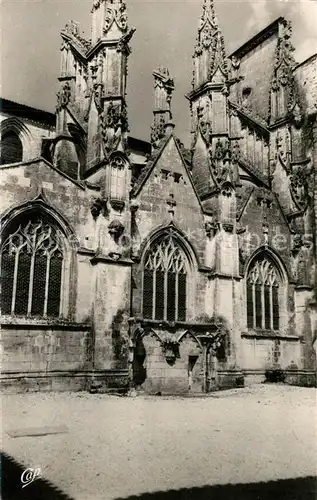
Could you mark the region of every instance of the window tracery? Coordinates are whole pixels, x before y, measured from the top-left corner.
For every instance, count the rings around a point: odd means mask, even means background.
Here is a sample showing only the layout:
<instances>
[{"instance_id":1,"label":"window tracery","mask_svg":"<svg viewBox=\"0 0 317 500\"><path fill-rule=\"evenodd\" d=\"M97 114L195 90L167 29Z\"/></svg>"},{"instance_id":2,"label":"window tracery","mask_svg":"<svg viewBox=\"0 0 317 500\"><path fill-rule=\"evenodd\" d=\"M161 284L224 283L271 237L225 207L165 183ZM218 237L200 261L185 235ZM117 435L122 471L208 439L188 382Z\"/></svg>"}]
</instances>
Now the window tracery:
<instances>
[{"instance_id":1,"label":"window tracery","mask_svg":"<svg viewBox=\"0 0 317 500\"><path fill-rule=\"evenodd\" d=\"M257 260L251 268L248 274L247 281L247 324L248 328L256 328L272 330L278 330L280 326L279 295L279 289L281 284L281 280L277 270L270 260L263 258L261 260Z\"/></svg>"},{"instance_id":2,"label":"window tracery","mask_svg":"<svg viewBox=\"0 0 317 500\"><path fill-rule=\"evenodd\" d=\"M187 282L188 266L186 256L173 237L169 235L153 244L146 257L144 268L143 287L143 315L145 318L170 321L186 321Z\"/></svg>"},{"instance_id":3,"label":"window tracery","mask_svg":"<svg viewBox=\"0 0 317 500\"><path fill-rule=\"evenodd\" d=\"M1 250L2 270L2 282L1 309L3 314L58 317L60 313L61 290L64 254L63 255L62 235L55 227L38 217L34 217L26 222L20 224L16 230L10 234L4 242Z\"/></svg>"}]
</instances>

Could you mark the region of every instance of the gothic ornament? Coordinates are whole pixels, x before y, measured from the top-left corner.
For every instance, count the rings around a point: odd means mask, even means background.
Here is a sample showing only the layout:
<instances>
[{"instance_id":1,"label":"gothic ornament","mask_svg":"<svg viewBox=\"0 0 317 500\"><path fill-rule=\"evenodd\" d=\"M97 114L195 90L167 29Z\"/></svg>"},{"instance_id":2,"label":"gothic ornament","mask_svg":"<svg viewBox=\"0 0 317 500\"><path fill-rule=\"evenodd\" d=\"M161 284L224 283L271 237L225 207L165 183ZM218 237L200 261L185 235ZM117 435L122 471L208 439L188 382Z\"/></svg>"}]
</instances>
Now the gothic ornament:
<instances>
[{"instance_id":1,"label":"gothic ornament","mask_svg":"<svg viewBox=\"0 0 317 500\"><path fill-rule=\"evenodd\" d=\"M100 84L96 84L94 87L94 101L97 109L100 114L102 110L102 108L103 88L104 88L103 84L101 82Z\"/></svg>"},{"instance_id":2,"label":"gothic ornament","mask_svg":"<svg viewBox=\"0 0 317 500\"><path fill-rule=\"evenodd\" d=\"M307 173L303 167L298 167L295 171L295 168L290 178L290 183L291 193L294 200L298 207L303 210L307 207L308 199Z\"/></svg>"},{"instance_id":3,"label":"gothic ornament","mask_svg":"<svg viewBox=\"0 0 317 500\"><path fill-rule=\"evenodd\" d=\"M205 82L200 76L206 72L201 73L199 70L199 66L204 66L204 70L207 63L207 81L212 81L213 76L219 68L225 79L228 77L228 63L225 52L224 41L217 23L214 11L213 0L205 0L203 7L203 11L200 22L200 26L198 32L197 40L193 57L196 61L194 66L193 83L193 87L198 86ZM203 53L207 53L207 60L201 57Z\"/></svg>"},{"instance_id":4,"label":"gothic ornament","mask_svg":"<svg viewBox=\"0 0 317 500\"><path fill-rule=\"evenodd\" d=\"M71 96L71 88L69 83L65 82L61 90L62 91L57 94L57 111L58 111L66 107L69 103Z\"/></svg>"},{"instance_id":5,"label":"gothic ornament","mask_svg":"<svg viewBox=\"0 0 317 500\"><path fill-rule=\"evenodd\" d=\"M91 211L91 213L95 221L99 216L102 211L105 216L108 212L107 207L107 198L98 198L93 201L90 209Z\"/></svg>"},{"instance_id":6,"label":"gothic ornament","mask_svg":"<svg viewBox=\"0 0 317 500\"><path fill-rule=\"evenodd\" d=\"M226 197L231 197L233 192L233 187L230 183L226 182L222 184L221 190L221 194Z\"/></svg>"},{"instance_id":7,"label":"gothic ornament","mask_svg":"<svg viewBox=\"0 0 317 500\"><path fill-rule=\"evenodd\" d=\"M125 33L128 30L127 21L126 4L120 2L119 4L116 2L108 5L104 24L103 33L106 35L109 31L113 23L115 22L120 30Z\"/></svg>"},{"instance_id":8,"label":"gothic ornament","mask_svg":"<svg viewBox=\"0 0 317 500\"><path fill-rule=\"evenodd\" d=\"M222 228L223 228L225 232L232 233L233 233L234 225L231 223L224 223L222 224Z\"/></svg>"},{"instance_id":9,"label":"gothic ornament","mask_svg":"<svg viewBox=\"0 0 317 500\"><path fill-rule=\"evenodd\" d=\"M175 337L174 339L171 335L167 338L163 338L165 339L161 340L161 344L163 352L165 359L168 364L174 364L176 360L179 356L179 343Z\"/></svg>"},{"instance_id":10,"label":"gothic ornament","mask_svg":"<svg viewBox=\"0 0 317 500\"><path fill-rule=\"evenodd\" d=\"M292 114L293 122L296 128L300 128L303 122L303 118L300 107L297 102L293 107Z\"/></svg>"},{"instance_id":11,"label":"gothic ornament","mask_svg":"<svg viewBox=\"0 0 317 500\"><path fill-rule=\"evenodd\" d=\"M106 155L112 150L123 132L126 132L128 129L126 108L124 104L114 104L111 100L109 104L100 116L101 120L100 124L104 150Z\"/></svg>"},{"instance_id":12,"label":"gothic ornament","mask_svg":"<svg viewBox=\"0 0 317 500\"><path fill-rule=\"evenodd\" d=\"M165 121L163 116L160 116L159 121L157 121L155 125L151 126L151 144L152 144L154 148L157 148L161 140L165 135Z\"/></svg>"},{"instance_id":13,"label":"gothic ornament","mask_svg":"<svg viewBox=\"0 0 317 500\"><path fill-rule=\"evenodd\" d=\"M72 38L76 45L79 45L81 49L83 49L85 53L86 52L90 49L91 45L91 40L87 40L84 35L84 34L80 29L80 24L72 20L68 23L67 23L63 31L62 30L62 35L64 32L67 36Z\"/></svg>"},{"instance_id":14,"label":"gothic ornament","mask_svg":"<svg viewBox=\"0 0 317 500\"><path fill-rule=\"evenodd\" d=\"M209 221L205 223L205 228L206 234L208 238L213 237L214 237L218 229L218 223Z\"/></svg>"},{"instance_id":15,"label":"gothic ornament","mask_svg":"<svg viewBox=\"0 0 317 500\"><path fill-rule=\"evenodd\" d=\"M211 123L212 122L208 121L201 120L199 125L201 133L205 140L207 144L210 144L212 136L212 130Z\"/></svg>"},{"instance_id":16,"label":"gothic ornament","mask_svg":"<svg viewBox=\"0 0 317 500\"><path fill-rule=\"evenodd\" d=\"M231 145L230 141L222 141L218 139L213 152L211 149L209 150L211 165L211 170L214 178L216 182L220 185L224 182L229 180L232 185L235 185L238 181L238 173L237 168L235 164L239 154L239 149L237 144Z\"/></svg>"},{"instance_id":17,"label":"gothic ornament","mask_svg":"<svg viewBox=\"0 0 317 500\"><path fill-rule=\"evenodd\" d=\"M302 235L298 233L292 235L292 253L295 257L298 254L302 247Z\"/></svg>"},{"instance_id":18,"label":"gothic ornament","mask_svg":"<svg viewBox=\"0 0 317 500\"><path fill-rule=\"evenodd\" d=\"M280 86L285 86L293 84L293 70L295 63L294 58L292 54L294 49L290 41L292 31L290 22L285 21L283 27L282 33L278 40L275 57L275 63L272 81L271 86L272 91L276 92Z\"/></svg>"},{"instance_id":19,"label":"gothic ornament","mask_svg":"<svg viewBox=\"0 0 317 500\"><path fill-rule=\"evenodd\" d=\"M109 224L108 229L109 234L116 240L123 234L124 230L125 229L123 224L119 220L115 219Z\"/></svg>"}]
</instances>

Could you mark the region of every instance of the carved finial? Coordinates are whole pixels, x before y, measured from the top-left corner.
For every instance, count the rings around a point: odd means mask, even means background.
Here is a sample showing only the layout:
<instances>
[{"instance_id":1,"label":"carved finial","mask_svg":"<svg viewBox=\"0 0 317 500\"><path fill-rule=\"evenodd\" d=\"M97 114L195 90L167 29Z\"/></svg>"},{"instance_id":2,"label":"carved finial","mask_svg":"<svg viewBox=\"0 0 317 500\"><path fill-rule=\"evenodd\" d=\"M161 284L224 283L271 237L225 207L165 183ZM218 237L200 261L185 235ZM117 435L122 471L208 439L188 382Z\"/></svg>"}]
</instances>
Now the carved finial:
<instances>
[{"instance_id":1,"label":"carved finial","mask_svg":"<svg viewBox=\"0 0 317 500\"><path fill-rule=\"evenodd\" d=\"M214 4L213 0L204 0L203 8L203 12L200 21L200 29L201 29L207 20L213 25L216 27L217 25L217 19L215 15L214 8Z\"/></svg>"},{"instance_id":2,"label":"carved finial","mask_svg":"<svg viewBox=\"0 0 317 500\"><path fill-rule=\"evenodd\" d=\"M293 56L294 48L290 40L292 31L291 24L284 20L280 25L278 41L277 42L274 67L271 82L271 96L269 117L272 124L278 119L282 118L292 111L296 103L296 95L293 70L296 64L295 60Z\"/></svg>"},{"instance_id":3,"label":"carved finial","mask_svg":"<svg viewBox=\"0 0 317 500\"><path fill-rule=\"evenodd\" d=\"M198 87L202 84L212 80L218 68L219 68L223 76L223 81L227 80L228 72L228 63L226 57L223 37L219 28L217 19L215 15L213 0L204 0L203 10L200 21L194 55L193 89ZM200 57L205 53L206 57Z\"/></svg>"},{"instance_id":4,"label":"carved finial","mask_svg":"<svg viewBox=\"0 0 317 500\"><path fill-rule=\"evenodd\" d=\"M165 134L165 124L169 123L172 118L171 105L171 99L174 88L174 82L169 73L168 69L164 67L161 67L153 72L154 82L155 99L153 112L154 118L153 126L151 128L151 143L155 147Z\"/></svg>"}]
</instances>

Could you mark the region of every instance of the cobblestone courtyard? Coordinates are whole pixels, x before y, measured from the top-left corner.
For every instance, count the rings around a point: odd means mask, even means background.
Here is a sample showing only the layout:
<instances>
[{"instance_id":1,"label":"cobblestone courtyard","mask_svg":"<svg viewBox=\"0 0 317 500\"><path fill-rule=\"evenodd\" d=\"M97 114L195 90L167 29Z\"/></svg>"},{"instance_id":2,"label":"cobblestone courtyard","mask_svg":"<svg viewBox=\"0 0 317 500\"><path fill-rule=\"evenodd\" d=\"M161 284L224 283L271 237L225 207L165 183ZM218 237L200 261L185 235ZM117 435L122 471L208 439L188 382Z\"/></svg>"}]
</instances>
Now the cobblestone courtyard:
<instances>
[{"instance_id":1,"label":"cobblestone courtyard","mask_svg":"<svg viewBox=\"0 0 317 500\"><path fill-rule=\"evenodd\" d=\"M253 483L314 476L316 471L316 389L264 385L258 387L223 392L204 398L175 398L139 396L132 398L74 393L8 395L2 397L3 433L2 450L24 467L40 467L44 478L75 500L106 500L159 491L178 490L186 492L180 498L195 498L182 489L241 483ZM9 437L14 429L22 432L27 428L53 428L61 425L66 432L41 436ZM20 474L16 473L16 491L20 492L16 498L26 498L37 481L21 490ZM240 496L221 494L222 499L263 498L260 494ZM293 491L291 499L315 498L304 493L301 497ZM47 495L42 499L60 498L56 493L55 497ZM179 498L175 492L169 498ZM203 498L217 498L210 494Z\"/></svg>"}]
</instances>

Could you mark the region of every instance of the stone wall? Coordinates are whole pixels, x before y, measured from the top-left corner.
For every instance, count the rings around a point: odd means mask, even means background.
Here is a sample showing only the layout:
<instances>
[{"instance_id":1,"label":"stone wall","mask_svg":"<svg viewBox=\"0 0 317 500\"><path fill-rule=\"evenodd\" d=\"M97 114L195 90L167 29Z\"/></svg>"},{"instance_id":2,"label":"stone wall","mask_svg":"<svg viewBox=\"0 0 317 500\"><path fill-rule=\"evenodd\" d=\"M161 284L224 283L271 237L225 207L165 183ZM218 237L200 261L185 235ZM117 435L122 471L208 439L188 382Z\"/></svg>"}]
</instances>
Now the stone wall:
<instances>
[{"instance_id":1,"label":"stone wall","mask_svg":"<svg viewBox=\"0 0 317 500\"><path fill-rule=\"evenodd\" d=\"M273 68L277 38L277 33L250 50L241 57L240 66L238 72L238 76L243 76L243 80L236 85L235 91L237 100L246 106L251 108L262 118L267 120L268 116L268 107L271 79L272 75L268 68ZM243 91L248 88L252 89L247 101L243 101ZM238 51L236 56L240 57Z\"/></svg>"},{"instance_id":2,"label":"stone wall","mask_svg":"<svg viewBox=\"0 0 317 500\"><path fill-rule=\"evenodd\" d=\"M41 156L42 146L42 139L47 138L52 138L55 134L55 127L54 127L30 120L23 118L22 121L17 118L16 119L18 122L23 123L22 131L19 135L20 140L22 141L23 151L23 161L28 161ZM0 125L3 126L5 120L12 117L4 113L0 113Z\"/></svg>"},{"instance_id":3,"label":"stone wall","mask_svg":"<svg viewBox=\"0 0 317 500\"><path fill-rule=\"evenodd\" d=\"M43 390L52 388L52 378L59 377L60 381L58 390L67 390L76 386L78 390L85 388L83 373L89 368L91 369L90 361L91 355L89 351L91 344L91 329L89 325L79 324L59 324L30 321L25 320L19 324L2 324L1 333L2 356L1 377L0 387L9 390ZM69 378L82 372L82 378L70 383Z\"/></svg>"}]
</instances>

